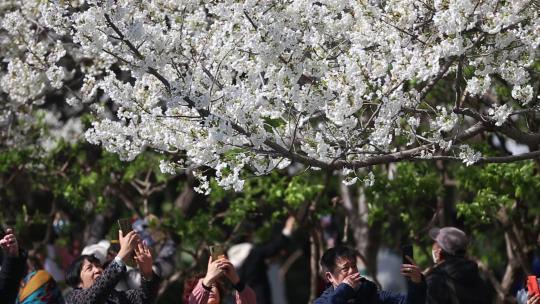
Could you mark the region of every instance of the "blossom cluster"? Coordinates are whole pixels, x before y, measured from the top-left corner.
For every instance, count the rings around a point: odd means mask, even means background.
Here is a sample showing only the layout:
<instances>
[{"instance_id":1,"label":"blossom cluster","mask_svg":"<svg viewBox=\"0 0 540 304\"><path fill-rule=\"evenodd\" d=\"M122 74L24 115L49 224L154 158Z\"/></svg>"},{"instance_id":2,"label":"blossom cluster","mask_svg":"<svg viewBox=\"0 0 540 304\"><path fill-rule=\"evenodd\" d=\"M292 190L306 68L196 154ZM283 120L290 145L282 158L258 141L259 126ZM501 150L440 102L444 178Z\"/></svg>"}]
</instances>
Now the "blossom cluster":
<instances>
[{"instance_id":1,"label":"blossom cluster","mask_svg":"<svg viewBox=\"0 0 540 304\"><path fill-rule=\"evenodd\" d=\"M408 159L423 158L434 153L451 151L467 164L477 162L481 156L469 147L452 140L471 125L471 118L456 113L456 108L466 106L487 114L484 120L498 127L504 125L514 110L534 107L536 100L531 71L539 56L540 34L539 10L535 1L460 0L316 1L309 0L277 1L195 1L149 0L145 1L109 0L45 1L30 0L0 8L3 19L0 45L7 68L1 72L2 89L10 106L4 108L16 113L21 106L39 105L39 100L49 91L69 89L65 101L74 107L89 103L97 119L85 134L87 140L130 160L146 149L174 154L181 152L188 156L186 165L216 169L218 184L238 190L242 189L241 169L248 167L261 175L298 161L309 168L354 169L376 163L382 156L409 150ZM496 85L508 86L510 98L491 98L489 102L478 102L483 96L496 95ZM435 100L430 93L443 91L451 100ZM174 164L162 163L164 172L175 173ZM82 78L78 87L70 87L75 74ZM199 189L206 192L209 186L204 183ZM198 173L203 182L207 179Z\"/></svg>"}]
</instances>

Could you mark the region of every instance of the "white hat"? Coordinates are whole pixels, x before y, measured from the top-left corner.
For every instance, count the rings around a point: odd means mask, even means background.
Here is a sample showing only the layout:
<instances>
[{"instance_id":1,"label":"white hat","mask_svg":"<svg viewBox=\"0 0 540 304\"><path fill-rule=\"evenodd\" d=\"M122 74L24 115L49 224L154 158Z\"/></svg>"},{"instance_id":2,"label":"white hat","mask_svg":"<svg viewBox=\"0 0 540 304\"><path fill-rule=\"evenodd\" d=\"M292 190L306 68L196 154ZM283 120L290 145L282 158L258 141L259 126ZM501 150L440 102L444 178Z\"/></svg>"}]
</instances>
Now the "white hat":
<instances>
[{"instance_id":1,"label":"white hat","mask_svg":"<svg viewBox=\"0 0 540 304\"><path fill-rule=\"evenodd\" d=\"M110 246L110 241L106 240L102 240L96 244L89 245L85 247L82 251L82 255L92 255L96 257L100 262L102 265L106 262L108 250Z\"/></svg>"},{"instance_id":2,"label":"white hat","mask_svg":"<svg viewBox=\"0 0 540 304\"><path fill-rule=\"evenodd\" d=\"M253 244L249 243L242 243L231 246L230 248L227 252L227 255L229 260L233 265L236 269L237 269L242 266L246 258L247 258L253 247Z\"/></svg>"}]
</instances>

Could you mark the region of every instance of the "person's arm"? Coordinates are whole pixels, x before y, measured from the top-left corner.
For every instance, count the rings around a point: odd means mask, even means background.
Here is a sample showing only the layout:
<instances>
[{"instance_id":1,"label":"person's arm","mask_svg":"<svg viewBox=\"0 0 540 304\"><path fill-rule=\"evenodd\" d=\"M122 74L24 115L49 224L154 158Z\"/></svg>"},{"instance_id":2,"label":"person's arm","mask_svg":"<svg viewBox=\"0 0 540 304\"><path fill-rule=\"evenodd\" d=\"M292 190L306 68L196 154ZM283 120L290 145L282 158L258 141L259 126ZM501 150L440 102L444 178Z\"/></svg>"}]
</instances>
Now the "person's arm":
<instances>
[{"instance_id":1,"label":"person's arm","mask_svg":"<svg viewBox=\"0 0 540 304\"><path fill-rule=\"evenodd\" d=\"M233 285L236 291L235 296L236 302L234 303L239 304L257 304L256 297L256 295L252 288L251 288L240 281L236 284Z\"/></svg>"},{"instance_id":2,"label":"person's arm","mask_svg":"<svg viewBox=\"0 0 540 304\"><path fill-rule=\"evenodd\" d=\"M540 303L540 296L536 295L528 295L527 300L527 304L536 304Z\"/></svg>"},{"instance_id":3,"label":"person's arm","mask_svg":"<svg viewBox=\"0 0 540 304\"><path fill-rule=\"evenodd\" d=\"M9 303L9 304L14 303L19 289L19 284L25 273L26 259L27 257L26 252L22 252L19 247L17 240L11 229L7 229L6 234L0 241L0 246L4 253L4 258L0 272L0 296L0 304Z\"/></svg>"},{"instance_id":4,"label":"person's arm","mask_svg":"<svg viewBox=\"0 0 540 304\"><path fill-rule=\"evenodd\" d=\"M210 290L211 290L209 286L204 286L203 283L203 279L200 279L195 287L190 294L188 304L207 304L210 294Z\"/></svg>"},{"instance_id":5,"label":"person's arm","mask_svg":"<svg viewBox=\"0 0 540 304\"><path fill-rule=\"evenodd\" d=\"M142 277L141 278L141 286L137 289L129 290L125 293L132 304L142 303L152 303L157 295L159 283L159 277L152 271L153 259L150 250L143 242L139 242L135 248L135 254L134 259L137 264Z\"/></svg>"},{"instance_id":6,"label":"person's arm","mask_svg":"<svg viewBox=\"0 0 540 304\"><path fill-rule=\"evenodd\" d=\"M134 304L153 303L157 295L159 284L159 278L155 273L150 279L146 279L143 275L141 278L141 286L137 289L130 290L126 291L126 295L130 303Z\"/></svg>"},{"instance_id":7,"label":"person's arm","mask_svg":"<svg viewBox=\"0 0 540 304\"><path fill-rule=\"evenodd\" d=\"M5 256L3 261L2 266L0 273L0 294L2 295L0 298L0 304L8 304L14 303L18 293L19 289L19 285L25 273L26 259L27 258L26 253L21 253L17 256Z\"/></svg>"},{"instance_id":8,"label":"person's arm","mask_svg":"<svg viewBox=\"0 0 540 304\"><path fill-rule=\"evenodd\" d=\"M126 271L126 266L118 259L114 259L105 270L102 275L99 276L91 287L86 289L74 289L72 293L69 296L67 302L73 304L91 304L103 302L110 294L122 276Z\"/></svg>"},{"instance_id":9,"label":"person's arm","mask_svg":"<svg viewBox=\"0 0 540 304\"><path fill-rule=\"evenodd\" d=\"M287 246L291 236L294 230L295 222L295 218L290 215L288 219L287 219L281 234L277 235L276 237L265 243L257 246L253 249L261 258L267 258L275 255L279 251Z\"/></svg>"},{"instance_id":10,"label":"person's arm","mask_svg":"<svg viewBox=\"0 0 540 304\"><path fill-rule=\"evenodd\" d=\"M231 262L227 259L221 259L217 266L230 281L236 291L236 295L235 296L236 300L236 304L256 304L256 295L254 291L242 281L239 276Z\"/></svg>"},{"instance_id":11,"label":"person's arm","mask_svg":"<svg viewBox=\"0 0 540 304\"><path fill-rule=\"evenodd\" d=\"M128 258L129 254L133 251L134 247L138 242L138 237L133 230L124 236L121 230L119 232L120 250L115 258L104 271L89 288L85 289L76 288L70 295L67 302L71 304L91 304L103 302L111 293L118 282L125 273L126 271L124 260Z\"/></svg>"},{"instance_id":12,"label":"person's arm","mask_svg":"<svg viewBox=\"0 0 540 304\"><path fill-rule=\"evenodd\" d=\"M422 304L426 303L426 286L425 282L419 283L408 282L408 293L407 295L389 292L390 291L378 291L378 299L379 303L384 304Z\"/></svg>"},{"instance_id":13,"label":"person's arm","mask_svg":"<svg viewBox=\"0 0 540 304\"><path fill-rule=\"evenodd\" d=\"M222 269L225 259L223 258L213 261L211 255L209 258L207 270L205 277L199 280L196 286L191 293L189 299L189 304L207 304L210 294L211 290L211 286L215 281L222 273L221 267Z\"/></svg>"},{"instance_id":14,"label":"person's arm","mask_svg":"<svg viewBox=\"0 0 540 304\"><path fill-rule=\"evenodd\" d=\"M426 300L426 285L421 270L412 259L408 258L410 263L403 264L401 268L401 274L408 278L407 281L407 295L398 294L386 291L378 291L378 297L379 303L388 304L424 304Z\"/></svg>"},{"instance_id":15,"label":"person's arm","mask_svg":"<svg viewBox=\"0 0 540 304\"><path fill-rule=\"evenodd\" d=\"M348 284L343 283L339 285L333 290L327 293L323 300L318 302L316 300L315 303L319 304L345 304L351 299L355 298L355 290Z\"/></svg>"},{"instance_id":16,"label":"person's arm","mask_svg":"<svg viewBox=\"0 0 540 304\"><path fill-rule=\"evenodd\" d=\"M358 273L349 275L334 289L329 288L314 303L317 304L344 304L349 302L350 300L355 299L361 303L374 303L377 295L377 288L375 284L367 280Z\"/></svg>"}]
</instances>

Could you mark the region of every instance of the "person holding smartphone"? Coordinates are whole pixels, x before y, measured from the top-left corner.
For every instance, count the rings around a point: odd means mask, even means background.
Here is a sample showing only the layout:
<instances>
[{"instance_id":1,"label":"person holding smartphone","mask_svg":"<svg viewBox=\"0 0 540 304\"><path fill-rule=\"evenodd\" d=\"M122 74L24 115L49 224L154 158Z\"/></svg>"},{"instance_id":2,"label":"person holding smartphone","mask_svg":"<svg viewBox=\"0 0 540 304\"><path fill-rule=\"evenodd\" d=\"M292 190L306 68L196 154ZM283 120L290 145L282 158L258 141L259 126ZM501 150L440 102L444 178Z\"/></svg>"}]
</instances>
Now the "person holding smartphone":
<instances>
[{"instance_id":1,"label":"person holding smartphone","mask_svg":"<svg viewBox=\"0 0 540 304\"><path fill-rule=\"evenodd\" d=\"M27 257L25 252L20 249L18 241L12 229L7 229L4 235L0 235L0 247L3 253L3 259L0 271L0 304L14 303L19 289L19 284L25 273L26 259Z\"/></svg>"},{"instance_id":2,"label":"person holding smartphone","mask_svg":"<svg viewBox=\"0 0 540 304\"><path fill-rule=\"evenodd\" d=\"M429 232L429 236L433 240L432 253L434 265L432 269L426 273L427 291L427 304L466 304L464 303L486 304L491 303L491 297L485 283L481 278L478 266L474 261L466 258L466 251L469 241L467 235L461 230L455 227L445 227L441 228L432 228Z\"/></svg>"},{"instance_id":3,"label":"person holding smartphone","mask_svg":"<svg viewBox=\"0 0 540 304\"><path fill-rule=\"evenodd\" d=\"M540 304L540 289L539 287L540 283L540 279L533 275L527 277L527 289L519 289L516 296L516 300L518 304Z\"/></svg>"},{"instance_id":4,"label":"person holding smartphone","mask_svg":"<svg viewBox=\"0 0 540 304\"><path fill-rule=\"evenodd\" d=\"M408 257L409 264L402 264L401 273L408 278L408 294L404 295L382 290L378 290L376 285L359 274L356 262L357 254L353 249L345 246L337 246L327 250L323 255L320 263L326 279L331 285L320 297L315 300L314 304L404 304L424 304L426 297L426 286L420 268Z\"/></svg>"},{"instance_id":5,"label":"person holding smartphone","mask_svg":"<svg viewBox=\"0 0 540 304\"><path fill-rule=\"evenodd\" d=\"M193 304L221 304L225 295L225 291L222 280L223 277L229 280L235 290L235 304L257 304L256 295L254 291L241 280L235 268L229 260L223 255L211 253L208 263L207 271L203 278L192 280L185 286L184 295L184 303Z\"/></svg>"},{"instance_id":6,"label":"person holding smartphone","mask_svg":"<svg viewBox=\"0 0 540 304\"><path fill-rule=\"evenodd\" d=\"M75 289L67 296L67 303L75 304L113 303L118 304L135 304L152 303L157 295L159 281L157 275L153 273L152 266L152 255L148 247L140 241L136 233L132 231L124 235L120 229L119 236L120 250L112 262L104 269L101 265L100 261L92 255L82 255L72 263L66 274L66 283ZM126 268L125 263L134 252L134 257L133 257L142 275L141 287L136 289L132 289L125 291L117 291L114 287L118 282L126 273Z\"/></svg>"}]
</instances>

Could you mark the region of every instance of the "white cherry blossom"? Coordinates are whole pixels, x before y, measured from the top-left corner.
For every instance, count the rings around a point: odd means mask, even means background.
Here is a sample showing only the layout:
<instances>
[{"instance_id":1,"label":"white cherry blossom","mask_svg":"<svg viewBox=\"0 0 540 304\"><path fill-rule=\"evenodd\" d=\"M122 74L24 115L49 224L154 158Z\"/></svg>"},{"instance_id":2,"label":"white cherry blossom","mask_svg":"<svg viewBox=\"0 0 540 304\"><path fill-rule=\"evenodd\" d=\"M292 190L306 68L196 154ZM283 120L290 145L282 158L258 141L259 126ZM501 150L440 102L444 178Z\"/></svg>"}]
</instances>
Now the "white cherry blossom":
<instances>
[{"instance_id":1,"label":"white cherry blossom","mask_svg":"<svg viewBox=\"0 0 540 304\"><path fill-rule=\"evenodd\" d=\"M214 168L218 185L239 191L243 187L242 170L251 169L259 176L295 162L314 170L352 170L390 162L442 158L462 160L467 165L488 160L463 143L481 132L500 131L507 136L515 136L503 129L513 123L521 133L530 133L519 124L525 113L537 111L537 90L540 36L539 9L536 1L459 0L319 1L179 1L159 0L137 1L117 0L42 1L30 0L1 5L0 57L5 64L0 72L0 96L5 97L0 122L24 133L23 118L35 117L37 109L46 109L45 97L54 94L64 96L66 104L82 111L91 111L95 120L85 134L85 139L129 160L148 149L187 157L185 165L197 168L195 176L201 180L198 190L207 193L209 189L205 168ZM160 164L163 172L174 174L177 163ZM347 184L360 179L347 173Z\"/></svg>"}]
</instances>

